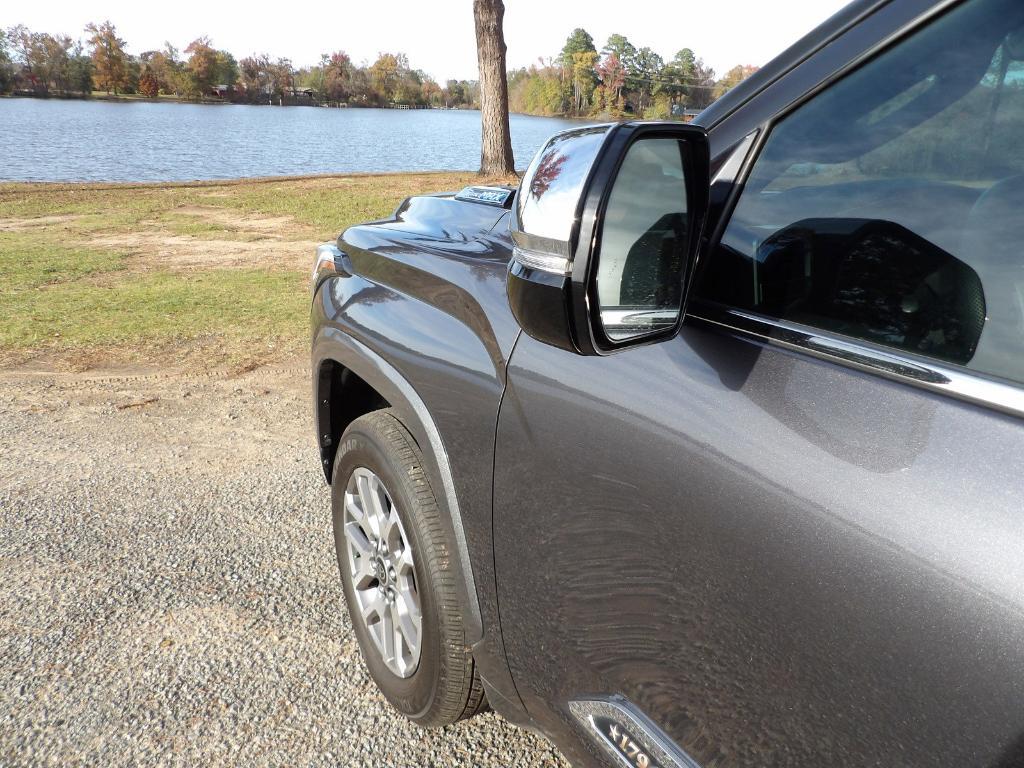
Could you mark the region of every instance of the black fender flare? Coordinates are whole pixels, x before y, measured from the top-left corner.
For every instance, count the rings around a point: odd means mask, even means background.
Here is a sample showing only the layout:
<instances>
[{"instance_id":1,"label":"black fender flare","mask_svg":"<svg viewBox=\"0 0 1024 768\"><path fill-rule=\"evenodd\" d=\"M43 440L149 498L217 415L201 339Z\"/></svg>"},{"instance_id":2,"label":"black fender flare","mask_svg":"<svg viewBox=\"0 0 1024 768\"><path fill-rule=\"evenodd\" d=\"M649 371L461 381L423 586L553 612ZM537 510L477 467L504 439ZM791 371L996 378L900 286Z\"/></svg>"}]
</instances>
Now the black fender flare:
<instances>
[{"instance_id":1,"label":"black fender flare","mask_svg":"<svg viewBox=\"0 0 1024 768\"><path fill-rule=\"evenodd\" d=\"M314 397L314 419L318 435L324 435L320 404L320 370L327 361L339 364L350 370L378 392L391 405L422 451L427 471L439 500L446 507L446 517L464 578L458 581L466 638L467 649L483 637L483 629L474 576L449 458L440 433L425 404L409 381L383 357L361 342L337 328L328 325L320 329L312 343L312 385Z\"/></svg>"}]
</instances>

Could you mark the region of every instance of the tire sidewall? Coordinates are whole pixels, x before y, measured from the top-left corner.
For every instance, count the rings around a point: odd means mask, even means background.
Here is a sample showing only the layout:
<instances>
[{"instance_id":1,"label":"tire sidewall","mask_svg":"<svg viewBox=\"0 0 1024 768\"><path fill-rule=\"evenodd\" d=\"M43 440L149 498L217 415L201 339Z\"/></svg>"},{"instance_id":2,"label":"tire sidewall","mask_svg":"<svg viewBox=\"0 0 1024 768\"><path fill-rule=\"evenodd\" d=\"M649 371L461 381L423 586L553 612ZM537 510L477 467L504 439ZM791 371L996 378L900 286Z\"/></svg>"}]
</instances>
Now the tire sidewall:
<instances>
[{"instance_id":1,"label":"tire sidewall","mask_svg":"<svg viewBox=\"0 0 1024 768\"><path fill-rule=\"evenodd\" d=\"M424 559L428 546L417 523L415 494L405 468L378 443L382 437L356 427L346 432L338 448L332 479L332 519L337 560L350 617L364 660L373 678L389 702L402 713L414 720L423 717L431 708L435 700L441 668L441 635L432 580L426 570ZM350 478L354 470L361 467L368 469L380 478L397 508L403 527L413 549L414 571L422 616L420 658L415 672L408 678L397 677L384 663L361 617L356 614L357 603L347 561L346 543L343 532L344 496Z\"/></svg>"}]
</instances>

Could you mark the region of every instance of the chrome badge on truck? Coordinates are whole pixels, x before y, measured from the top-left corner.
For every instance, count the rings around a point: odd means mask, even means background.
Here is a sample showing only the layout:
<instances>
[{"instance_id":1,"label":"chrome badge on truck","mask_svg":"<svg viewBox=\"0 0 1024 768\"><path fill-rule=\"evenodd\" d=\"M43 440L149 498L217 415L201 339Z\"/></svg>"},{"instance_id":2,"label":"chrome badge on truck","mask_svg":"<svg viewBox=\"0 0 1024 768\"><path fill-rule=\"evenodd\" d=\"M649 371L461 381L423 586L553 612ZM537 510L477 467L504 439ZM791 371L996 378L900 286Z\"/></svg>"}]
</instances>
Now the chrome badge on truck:
<instances>
[{"instance_id":1,"label":"chrome badge on truck","mask_svg":"<svg viewBox=\"0 0 1024 768\"><path fill-rule=\"evenodd\" d=\"M465 188L455 195L455 199L463 201L482 203L504 208L508 206L514 190L501 187L479 186L470 186Z\"/></svg>"},{"instance_id":2,"label":"chrome badge on truck","mask_svg":"<svg viewBox=\"0 0 1024 768\"><path fill-rule=\"evenodd\" d=\"M623 768L700 768L697 764L671 741L655 724L624 699L617 697L609 699L579 700L569 702L570 710L607 753Z\"/></svg>"}]
</instances>

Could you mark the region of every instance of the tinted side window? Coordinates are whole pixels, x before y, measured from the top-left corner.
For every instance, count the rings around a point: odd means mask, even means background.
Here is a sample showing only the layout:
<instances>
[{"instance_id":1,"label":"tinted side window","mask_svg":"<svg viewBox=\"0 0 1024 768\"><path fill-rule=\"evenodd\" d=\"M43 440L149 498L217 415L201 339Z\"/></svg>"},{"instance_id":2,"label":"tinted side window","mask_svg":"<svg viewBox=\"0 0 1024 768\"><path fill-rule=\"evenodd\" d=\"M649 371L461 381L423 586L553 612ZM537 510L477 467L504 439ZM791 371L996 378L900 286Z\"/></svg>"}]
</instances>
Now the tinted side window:
<instances>
[{"instance_id":1,"label":"tinted side window","mask_svg":"<svg viewBox=\"0 0 1024 768\"><path fill-rule=\"evenodd\" d=\"M753 169L720 246L700 278L699 297L928 356L1024 382L1024 149L1024 5L1017 0L969 0L804 104L775 127Z\"/></svg>"}]
</instances>

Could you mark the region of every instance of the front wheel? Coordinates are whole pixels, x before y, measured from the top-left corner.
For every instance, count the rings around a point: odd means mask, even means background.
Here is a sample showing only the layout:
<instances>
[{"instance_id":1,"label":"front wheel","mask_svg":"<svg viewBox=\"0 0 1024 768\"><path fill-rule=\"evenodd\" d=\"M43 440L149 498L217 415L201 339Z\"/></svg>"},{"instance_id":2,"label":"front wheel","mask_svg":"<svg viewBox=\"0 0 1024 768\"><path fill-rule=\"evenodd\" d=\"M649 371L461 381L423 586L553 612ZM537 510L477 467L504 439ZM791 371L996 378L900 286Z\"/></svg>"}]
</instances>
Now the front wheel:
<instances>
[{"instance_id":1,"label":"front wheel","mask_svg":"<svg viewBox=\"0 0 1024 768\"><path fill-rule=\"evenodd\" d=\"M356 419L345 431L335 459L332 487L332 511L336 552L349 613L367 668L380 690L397 710L418 724L428 727L447 725L478 712L487 705L472 656L466 651L465 632L455 583L462 575L442 519L442 514L423 469L422 456L410 434L390 410L379 410Z\"/></svg>"}]
</instances>

